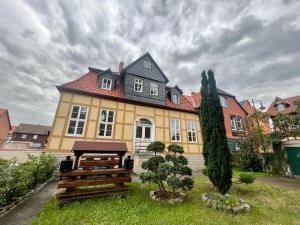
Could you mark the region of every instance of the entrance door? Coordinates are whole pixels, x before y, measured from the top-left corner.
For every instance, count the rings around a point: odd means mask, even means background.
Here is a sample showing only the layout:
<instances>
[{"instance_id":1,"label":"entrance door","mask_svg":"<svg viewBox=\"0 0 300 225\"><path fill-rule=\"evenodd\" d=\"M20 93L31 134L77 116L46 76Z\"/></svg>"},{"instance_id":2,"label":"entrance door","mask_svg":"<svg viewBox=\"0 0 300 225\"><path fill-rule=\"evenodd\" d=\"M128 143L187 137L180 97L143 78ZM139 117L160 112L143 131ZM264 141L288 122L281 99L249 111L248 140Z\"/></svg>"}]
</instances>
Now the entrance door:
<instances>
[{"instance_id":1,"label":"entrance door","mask_svg":"<svg viewBox=\"0 0 300 225\"><path fill-rule=\"evenodd\" d=\"M151 121L145 118L142 118L138 120L135 125L135 141L134 139L135 147L135 151L137 151L137 152L146 150L146 146L147 147L149 143L151 143L153 139L152 135L153 131L152 129L154 129Z\"/></svg>"},{"instance_id":2,"label":"entrance door","mask_svg":"<svg viewBox=\"0 0 300 225\"><path fill-rule=\"evenodd\" d=\"M300 147L286 147L287 152L288 156L288 160L291 170L293 174L293 175L300 176Z\"/></svg>"}]
</instances>

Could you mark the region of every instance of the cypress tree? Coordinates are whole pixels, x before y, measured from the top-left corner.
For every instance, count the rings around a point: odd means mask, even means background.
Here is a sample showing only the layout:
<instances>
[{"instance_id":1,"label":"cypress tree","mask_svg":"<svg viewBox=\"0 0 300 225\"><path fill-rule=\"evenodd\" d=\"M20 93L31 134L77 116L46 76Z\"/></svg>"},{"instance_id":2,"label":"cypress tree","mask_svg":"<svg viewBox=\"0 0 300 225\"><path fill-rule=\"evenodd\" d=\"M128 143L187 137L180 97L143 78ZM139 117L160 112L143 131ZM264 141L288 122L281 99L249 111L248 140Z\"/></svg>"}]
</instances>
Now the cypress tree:
<instances>
[{"instance_id":1,"label":"cypress tree","mask_svg":"<svg viewBox=\"0 0 300 225\"><path fill-rule=\"evenodd\" d=\"M230 189L232 182L232 171L230 159L230 152L228 147L227 142L226 132L224 124L224 117L222 108L217 90L216 83L213 71L209 70L208 73L208 92L211 108L210 115L211 115L209 123L211 124L212 130L207 139L207 151L209 152L208 157L208 176L213 185L217 187L222 194L224 194Z\"/></svg>"},{"instance_id":2,"label":"cypress tree","mask_svg":"<svg viewBox=\"0 0 300 225\"><path fill-rule=\"evenodd\" d=\"M201 124L202 135L203 141L203 153L204 163L206 167L208 164L208 152L207 143L208 138L210 135L211 129L209 128L210 122L209 124L210 118L210 108L208 92L208 80L204 70L201 75L202 77L201 84L201 90L200 92L202 97L201 99L201 103L199 113Z\"/></svg>"}]
</instances>

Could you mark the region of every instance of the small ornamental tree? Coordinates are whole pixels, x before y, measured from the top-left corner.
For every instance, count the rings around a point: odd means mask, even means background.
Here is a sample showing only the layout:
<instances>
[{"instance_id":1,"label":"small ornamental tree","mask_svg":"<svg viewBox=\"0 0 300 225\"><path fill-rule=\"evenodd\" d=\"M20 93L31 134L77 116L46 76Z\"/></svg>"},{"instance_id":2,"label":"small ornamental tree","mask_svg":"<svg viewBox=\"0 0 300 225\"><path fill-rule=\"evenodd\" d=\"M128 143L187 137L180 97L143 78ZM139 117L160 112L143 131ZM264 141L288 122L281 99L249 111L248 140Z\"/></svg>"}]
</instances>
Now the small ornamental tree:
<instances>
[{"instance_id":1,"label":"small ornamental tree","mask_svg":"<svg viewBox=\"0 0 300 225\"><path fill-rule=\"evenodd\" d=\"M211 114L210 113L210 108L211 106L209 102L208 87L208 80L204 70L201 75L202 76L201 87L201 94L202 98L199 113L201 123L203 142L203 153L204 163L206 167L208 163L208 148L207 146L208 142L208 138L210 135L211 131L210 122L209 124Z\"/></svg>"},{"instance_id":2,"label":"small ornamental tree","mask_svg":"<svg viewBox=\"0 0 300 225\"><path fill-rule=\"evenodd\" d=\"M177 144L172 144L168 146L168 153L165 158L167 162L171 162L172 165L171 170L169 174L167 179L167 183L172 189L174 195L176 194L176 190L179 189L187 190L191 190L193 187L194 182L191 177L192 176L192 172L191 168L187 166L188 164L188 160L181 154L184 152L183 147Z\"/></svg>"},{"instance_id":3,"label":"small ornamental tree","mask_svg":"<svg viewBox=\"0 0 300 225\"><path fill-rule=\"evenodd\" d=\"M168 148L168 152L165 157L155 155L148 160L142 163L142 168L147 171L140 174L141 182L149 182L156 183L159 188L159 194L162 198L166 199L171 198L175 198L179 194L175 191L179 189L188 190L192 190L194 182L191 178L192 172L191 168L187 166L188 162L186 158L181 154L184 152L182 146L175 144L171 144ZM155 146L160 146L160 152L163 152L162 147L165 144L161 142L154 142L149 145L150 146L147 150L155 152L159 149L153 147ZM173 191L169 191L166 187L166 184L167 186Z\"/></svg>"},{"instance_id":4,"label":"small ornamental tree","mask_svg":"<svg viewBox=\"0 0 300 225\"><path fill-rule=\"evenodd\" d=\"M217 187L222 194L224 194L230 189L232 182L232 171L230 157L230 152L228 147L227 142L226 132L224 124L224 117L222 108L219 97L213 72L210 69L208 72L208 81L211 110L210 112L211 116L208 122L212 128L212 130L208 138L207 142L208 153L209 151L208 160L208 176L213 185Z\"/></svg>"},{"instance_id":5,"label":"small ornamental tree","mask_svg":"<svg viewBox=\"0 0 300 225\"><path fill-rule=\"evenodd\" d=\"M165 149L165 144L163 142L159 141L155 141L151 143L147 146L146 150L147 148L147 151L153 152L155 153L155 157L157 152L159 152L160 153L164 151Z\"/></svg>"}]
</instances>

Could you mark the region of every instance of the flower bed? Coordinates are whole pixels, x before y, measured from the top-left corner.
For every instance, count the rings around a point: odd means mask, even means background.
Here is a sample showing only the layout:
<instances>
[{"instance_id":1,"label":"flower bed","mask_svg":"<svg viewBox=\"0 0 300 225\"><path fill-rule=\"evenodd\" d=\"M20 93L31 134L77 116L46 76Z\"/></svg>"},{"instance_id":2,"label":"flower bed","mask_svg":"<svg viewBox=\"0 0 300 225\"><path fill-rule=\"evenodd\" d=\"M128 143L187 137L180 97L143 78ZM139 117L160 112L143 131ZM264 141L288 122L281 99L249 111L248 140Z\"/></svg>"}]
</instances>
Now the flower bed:
<instances>
[{"instance_id":1,"label":"flower bed","mask_svg":"<svg viewBox=\"0 0 300 225\"><path fill-rule=\"evenodd\" d=\"M218 210L222 210L231 213L235 214L243 212L250 212L251 208L249 204L245 203L242 199L238 199L234 197L227 194L225 195L210 193L205 193L201 195L202 199L208 207Z\"/></svg>"},{"instance_id":2,"label":"flower bed","mask_svg":"<svg viewBox=\"0 0 300 225\"><path fill-rule=\"evenodd\" d=\"M44 182L51 177L56 166L56 157L49 155L43 154L39 157L33 156L29 156L27 162L18 164L15 160L8 160L0 159L0 213L5 211L6 209L15 204L20 202L25 197L27 193L32 192L32 190L40 184Z\"/></svg>"}]
</instances>

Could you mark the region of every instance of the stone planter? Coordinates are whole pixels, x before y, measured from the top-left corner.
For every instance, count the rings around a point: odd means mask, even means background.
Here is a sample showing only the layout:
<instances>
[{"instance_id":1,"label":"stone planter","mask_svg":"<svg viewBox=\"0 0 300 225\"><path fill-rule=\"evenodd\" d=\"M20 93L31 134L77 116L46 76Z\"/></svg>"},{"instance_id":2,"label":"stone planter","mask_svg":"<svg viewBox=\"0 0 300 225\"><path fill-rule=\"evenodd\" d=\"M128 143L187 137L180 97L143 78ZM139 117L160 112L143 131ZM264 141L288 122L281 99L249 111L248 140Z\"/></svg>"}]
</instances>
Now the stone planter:
<instances>
[{"instance_id":1,"label":"stone planter","mask_svg":"<svg viewBox=\"0 0 300 225\"><path fill-rule=\"evenodd\" d=\"M246 203L241 199L236 200L234 204L228 204L227 201L228 203L227 199L232 198L230 195L225 195L225 196L218 194L209 193L205 193L201 195L201 197L202 201L206 203L204 204L209 207L217 210L224 211L228 213L236 214L244 212L250 212L251 208L249 204Z\"/></svg>"},{"instance_id":2,"label":"stone planter","mask_svg":"<svg viewBox=\"0 0 300 225\"><path fill-rule=\"evenodd\" d=\"M162 198L160 195L159 191L155 191L151 190L149 196L151 200L158 202L168 203L172 205L179 204L177 203L182 203L186 197L186 195L182 192L178 192L177 191L176 196L172 196L169 198Z\"/></svg>"}]
</instances>

